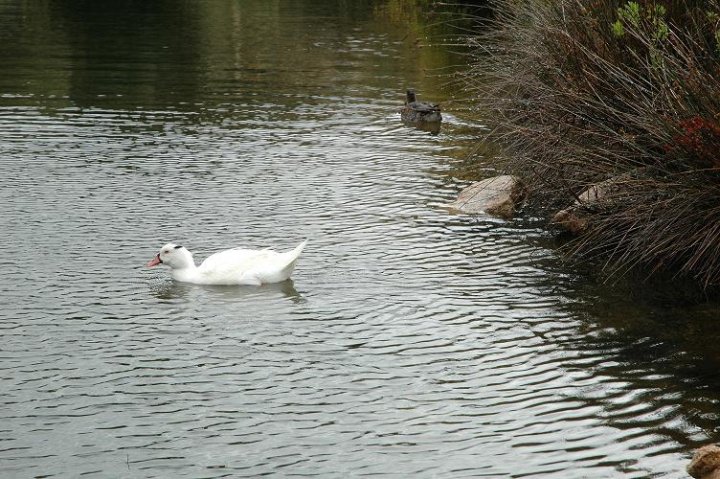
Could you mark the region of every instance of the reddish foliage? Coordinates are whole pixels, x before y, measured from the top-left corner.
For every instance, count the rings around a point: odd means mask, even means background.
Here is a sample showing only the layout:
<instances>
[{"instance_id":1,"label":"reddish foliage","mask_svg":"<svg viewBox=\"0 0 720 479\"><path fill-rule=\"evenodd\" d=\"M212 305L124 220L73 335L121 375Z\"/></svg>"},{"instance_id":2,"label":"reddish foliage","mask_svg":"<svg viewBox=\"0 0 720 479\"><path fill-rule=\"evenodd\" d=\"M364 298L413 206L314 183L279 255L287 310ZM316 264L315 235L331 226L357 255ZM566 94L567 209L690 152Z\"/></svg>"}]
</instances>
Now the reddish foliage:
<instances>
[{"instance_id":1,"label":"reddish foliage","mask_svg":"<svg viewBox=\"0 0 720 479\"><path fill-rule=\"evenodd\" d=\"M666 150L671 151L681 148L685 154L689 154L700 162L703 167L720 168L720 124L713 120L709 120L699 116L695 116L679 123L682 133L674 138L674 145L668 145Z\"/></svg>"}]
</instances>

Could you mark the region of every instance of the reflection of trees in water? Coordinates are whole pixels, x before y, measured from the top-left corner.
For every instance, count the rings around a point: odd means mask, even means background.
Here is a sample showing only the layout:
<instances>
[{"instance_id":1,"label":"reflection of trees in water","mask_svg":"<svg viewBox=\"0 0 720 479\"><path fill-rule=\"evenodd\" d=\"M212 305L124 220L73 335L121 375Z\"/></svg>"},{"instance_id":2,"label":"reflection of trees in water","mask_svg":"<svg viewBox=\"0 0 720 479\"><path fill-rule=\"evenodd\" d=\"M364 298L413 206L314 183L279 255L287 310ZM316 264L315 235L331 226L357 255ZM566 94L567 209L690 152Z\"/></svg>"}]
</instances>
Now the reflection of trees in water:
<instances>
[{"instance_id":1,"label":"reflection of trees in water","mask_svg":"<svg viewBox=\"0 0 720 479\"><path fill-rule=\"evenodd\" d=\"M408 83L415 83L426 71L441 70L448 64L449 49L443 47L419 49L402 40L407 31L422 28L418 23L392 28L379 24L391 22L377 6L387 2L328 2L319 0L244 2L191 2L163 0L151 1L98 2L80 0L76 1L23 2L16 14L20 24L3 35L22 37L0 46L0 58L12 59L4 73L9 80L24 77L19 93L45 97L56 96L76 106L128 106L177 105L181 108L197 108L197 104L228 103L227 94L257 102L278 100L298 103L314 94L329 94L326 89L370 85L385 88L398 88L398 96L406 85L387 85L389 75L407 68ZM398 55L405 64L399 65L397 50L405 47L409 53ZM369 57L373 57L371 68L359 68ZM362 33L356 27L365 24Z\"/></svg>"},{"instance_id":2,"label":"reflection of trees in water","mask_svg":"<svg viewBox=\"0 0 720 479\"><path fill-rule=\"evenodd\" d=\"M711 439L720 426L720 415L716 406L720 400L720 330L718 323L720 312L717 303L693 302L699 292L689 289L679 295L678 286L629 282L607 287L593 282L569 282L563 286L564 294L578 299L563 306L570 316L581 319L581 326L573 335L558 340L560 347L588 360L589 373L608 388L594 386L577 398L590 406L600 406L608 424L622 430L645 429L652 433L668 437L688 450Z\"/></svg>"},{"instance_id":3,"label":"reflection of trees in water","mask_svg":"<svg viewBox=\"0 0 720 479\"><path fill-rule=\"evenodd\" d=\"M72 2L53 1L45 2L23 2L22 21L18 34L22 37L0 48L0 56L21 59L4 72L8 78L27 78L25 93L40 96L67 96L75 105L86 106L97 102L98 97L112 99L121 96L132 96L138 99L162 97L165 93L175 90L180 78L169 64L192 64L198 55L195 50L197 27L193 24L194 18L183 4L164 0L153 1L97 2L83 0ZM193 77L184 75L181 82L186 85Z\"/></svg>"},{"instance_id":4,"label":"reflection of trees in water","mask_svg":"<svg viewBox=\"0 0 720 479\"><path fill-rule=\"evenodd\" d=\"M199 79L192 67L179 76L174 65L192 66L198 62L198 31L196 18L188 9L186 4L163 0L150 2L133 1L127 2L94 2L86 0L79 2L53 2L54 14L64 26L72 52L71 77L69 95L76 103L81 105L97 103L97 98L131 97L141 104L152 100L164 102L179 94L192 98L192 93L198 89Z\"/></svg>"}]
</instances>

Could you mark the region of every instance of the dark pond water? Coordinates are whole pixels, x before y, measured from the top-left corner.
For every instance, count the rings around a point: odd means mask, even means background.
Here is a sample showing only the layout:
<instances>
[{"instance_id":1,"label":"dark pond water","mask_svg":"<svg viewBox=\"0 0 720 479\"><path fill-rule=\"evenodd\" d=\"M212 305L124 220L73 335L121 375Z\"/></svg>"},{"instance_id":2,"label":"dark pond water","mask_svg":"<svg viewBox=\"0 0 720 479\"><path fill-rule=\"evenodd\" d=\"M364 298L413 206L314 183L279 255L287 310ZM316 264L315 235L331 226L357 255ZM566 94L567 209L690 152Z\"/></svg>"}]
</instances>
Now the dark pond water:
<instances>
[{"instance_id":1,"label":"dark pond water","mask_svg":"<svg viewBox=\"0 0 720 479\"><path fill-rule=\"evenodd\" d=\"M691 448L718 436L720 399L717 312L713 305L683 306L600 286L559 264L547 235L529 220L510 222L450 215L441 207L467 182L457 173L478 129L450 73L462 67L452 35L421 25L444 20L419 16L404 2L279 1L247 2L33 2L0 0L0 203L0 299L0 477L172 478L286 476L681 478ZM306 237L310 241L290 283L266 287L201 287L173 283L166 272L142 267L166 241L181 242L200 257L233 246L289 248ZM445 104L447 120L438 136L401 126L397 112L405 87L414 85L422 96Z\"/></svg>"}]
</instances>

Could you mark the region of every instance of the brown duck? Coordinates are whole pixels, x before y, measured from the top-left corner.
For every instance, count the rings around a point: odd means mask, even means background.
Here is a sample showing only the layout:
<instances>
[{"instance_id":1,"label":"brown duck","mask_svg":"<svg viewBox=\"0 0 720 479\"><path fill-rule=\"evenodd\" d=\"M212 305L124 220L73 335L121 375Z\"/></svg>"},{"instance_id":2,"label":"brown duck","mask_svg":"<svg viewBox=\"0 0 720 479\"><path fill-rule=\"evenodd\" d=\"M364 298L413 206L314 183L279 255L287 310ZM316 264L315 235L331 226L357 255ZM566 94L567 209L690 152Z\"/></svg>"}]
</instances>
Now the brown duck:
<instances>
[{"instance_id":1,"label":"brown duck","mask_svg":"<svg viewBox=\"0 0 720 479\"><path fill-rule=\"evenodd\" d=\"M406 95L406 100L405 105L400 111L402 121L408 123L440 123L442 118L439 105L430 103L417 101L415 91L412 89L408 89Z\"/></svg>"}]
</instances>

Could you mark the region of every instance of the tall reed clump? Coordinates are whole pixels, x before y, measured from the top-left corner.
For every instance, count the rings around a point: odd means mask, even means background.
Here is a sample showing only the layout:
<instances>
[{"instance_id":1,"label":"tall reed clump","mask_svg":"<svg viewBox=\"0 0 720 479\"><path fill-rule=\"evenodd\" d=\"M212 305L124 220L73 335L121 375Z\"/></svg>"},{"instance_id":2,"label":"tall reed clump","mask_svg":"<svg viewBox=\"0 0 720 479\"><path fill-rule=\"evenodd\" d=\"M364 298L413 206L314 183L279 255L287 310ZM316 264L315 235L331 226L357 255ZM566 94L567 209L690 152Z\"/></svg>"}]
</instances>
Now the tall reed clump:
<instances>
[{"instance_id":1,"label":"tall reed clump","mask_svg":"<svg viewBox=\"0 0 720 479\"><path fill-rule=\"evenodd\" d=\"M720 283L720 5L717 0L690 1L562 0L495 0L496 18L474 39L476 52L468 83L480 108L494 128L490 138L504 145L508 153L506 168L529 182L534 204L552 208L568 207L591 185L614 178L614 194L584 209L590 220L586 231L568 245L572 254L603 259L611 272L624 273L641 265L646 272L670 272L695 278L707 286Z\"/></svg>"}]
</instances>

